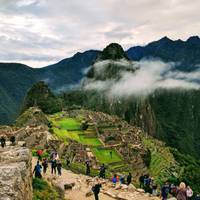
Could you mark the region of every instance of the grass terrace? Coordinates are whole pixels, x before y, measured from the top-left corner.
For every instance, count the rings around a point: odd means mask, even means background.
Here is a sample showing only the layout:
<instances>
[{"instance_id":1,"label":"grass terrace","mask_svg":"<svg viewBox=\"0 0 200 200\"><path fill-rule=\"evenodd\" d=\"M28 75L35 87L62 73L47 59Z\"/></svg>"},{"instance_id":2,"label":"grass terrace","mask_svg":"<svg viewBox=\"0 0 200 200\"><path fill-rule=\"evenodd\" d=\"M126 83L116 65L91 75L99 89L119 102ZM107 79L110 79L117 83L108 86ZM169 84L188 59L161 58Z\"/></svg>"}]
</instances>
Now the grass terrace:
<instances>
[{"instance_id":1,"label":"grass terrace","mask_svg":"<svg viewBox=\"0 0 200 200\"><path fill-rule=\"evenodd\" d=\"M92 151L93 153L96 157L100 163L111 164L109 163L121 162L122 160L121 156L113 149L109 149L97 148L92 148ZM112 152L112 158L110 153L110 152Z\"/></svg>"},{"instance_id":2,"label":"grass terrace","mask_svg":"<svg viewBox=\"0 0 200 200\"><path fill-rule=\"evenodd\" d=\"M80 130L80 125L81 125L79 121L75 119L71 118L65 118L61 119L58 120L56 119L54 120L52 120L54 126L58 127L62 129L71 130Z\"/></svg>"}]
</instances>

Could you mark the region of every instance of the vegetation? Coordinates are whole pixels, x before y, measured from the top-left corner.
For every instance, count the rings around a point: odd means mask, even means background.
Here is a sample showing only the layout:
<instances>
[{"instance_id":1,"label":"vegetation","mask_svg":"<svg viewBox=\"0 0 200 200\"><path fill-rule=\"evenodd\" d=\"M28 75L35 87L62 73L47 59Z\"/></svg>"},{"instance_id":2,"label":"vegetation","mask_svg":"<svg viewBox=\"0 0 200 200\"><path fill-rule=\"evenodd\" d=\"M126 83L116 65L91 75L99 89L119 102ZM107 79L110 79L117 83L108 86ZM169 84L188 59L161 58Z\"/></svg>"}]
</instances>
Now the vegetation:
<instances>
[{"instance_id":1,"label":"vegetation","mask_svg":"<svg viewBox=\"0 0 200 200\"><path fill-rule=\"evenodd\" d=\"M96 148L92 148L92 151L95 156L96 156L97 160L101 163L108 164L117 162L121 162L122 160L122 159L119 155L114 149L110 149Z\"/></svg>"},{"instance_id":2,"label":"vegetation","mask_svg":"<svg viewBox=\"0 0 200 200\"><path fill-rule=\"evenodd\" d=\"M28 108L36 106L40 108L43 112L48 114L55 113L61 111L62 107L62 103L61 99L60 99L54 95L45 83L46 82L40 81L32 86L32 88L28 91L26 96L24 102L22 110L23 111L27 110Z\"/></svg>"},{"instance_id":3,"label":"vegetation","mask_svg":"<svg viewBox=\"0 0 200 200\"><path fill-rule=\"evenodd\" d=\"M43 179L33 178L33 183L32 181L33 189L33 200L64 200L64 199L63 195L59 193Z\"/></svg>"},{"instance_id":4,"label":"vegetation","mask_svg":"<svg viewBox=\"0 0 200 200\"><path fill-rule=\"evenodd\" d=\"M180 170L179 169L178 165L170 151L170 149L164 145L165 144L161 142L152 138L146 137L144 138L143 139L143 143L145 146L145 147L149 149L151 154L151 159L149 165L149 171L151 175L151 176L156 177L156 181L159 183L163 183L163 182L172 178L177 179L179 175L179 174L176 173Z\"/></svg>"},{"instance_id":5,"label":"vegetation","mask_svg":"<svg viewBox=\"0 0 200 200\"><path fill-rule=\"evenodd\" d=\"M180 169L181 174L180 175L179 180L182 181L186 182L186 184L191 186L196 193L199 193L200 189L200 160L198 160L191 156L187 154L181 154L177 149L171 148L170 150L171 152L174 156L176 161L180 164L181 170Z\"/></svg>"}]
</instances>

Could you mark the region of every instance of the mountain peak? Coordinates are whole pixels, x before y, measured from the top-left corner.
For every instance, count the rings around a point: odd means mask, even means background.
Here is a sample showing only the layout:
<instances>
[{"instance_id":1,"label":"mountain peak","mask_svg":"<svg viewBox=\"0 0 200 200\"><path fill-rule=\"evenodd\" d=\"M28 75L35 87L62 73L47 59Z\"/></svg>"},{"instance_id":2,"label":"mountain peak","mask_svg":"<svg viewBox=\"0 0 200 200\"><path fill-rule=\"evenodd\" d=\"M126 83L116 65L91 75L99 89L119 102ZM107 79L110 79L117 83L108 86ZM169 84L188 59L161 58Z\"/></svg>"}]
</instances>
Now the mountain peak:
<instances>
[{"instance_id":1,"label":"mountain peak","mask_svg":"<svg viewBox=\"0 0 200 200\"><path fill-rule=\"evenodd\" d=\"M99 54L98 60L102 60L113 59L111 60L121 59L123 58L128 59L125 52L124 51L122 47L122 46L117 43L112 43L110 44L104 48L100 55Z\"/></svg>"},{"instance_id":2,"label":"mountain peak","mask_svg":"<svg viewBox=\"0 0 200 200\"><path fill-rule=\"evenodd\" d=\"M199 36L192 36L188 38L187 41L188 42L194 43L199 42L200 42L200 40Z\"/></svg>"},{"instance_id":3,"label":"mountain peak","mask_svg":"<svg viewBox=\"0 0 200 200\"><path fill-rule=\"evenodd\" d=\"M163 42L171 42L172 40L166 36L162 38L158 41Z\"/></svg>"}]
</instances>

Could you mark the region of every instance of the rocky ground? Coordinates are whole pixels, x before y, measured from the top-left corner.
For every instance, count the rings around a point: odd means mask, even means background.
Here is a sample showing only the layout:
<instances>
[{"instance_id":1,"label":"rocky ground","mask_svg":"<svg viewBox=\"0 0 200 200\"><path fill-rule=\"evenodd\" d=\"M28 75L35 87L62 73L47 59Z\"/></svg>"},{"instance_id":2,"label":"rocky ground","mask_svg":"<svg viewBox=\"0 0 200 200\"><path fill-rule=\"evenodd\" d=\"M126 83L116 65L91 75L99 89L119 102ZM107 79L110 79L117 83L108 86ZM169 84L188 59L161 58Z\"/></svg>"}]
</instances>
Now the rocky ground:
<instances>
[{"instance_id":1,"label":"rocky ground","mask_svg":"<svg viewBox=\"0 0 200 200\"><path fill-rule=\"evenodd\" d=\"M68 170L63 169L62 171L62 175L61 177L57 176L52 176L50 173L50 167L47 171L47 174L42 177L44 178L53 185L60 188L65 194L66 199L75 200L79 199L80 200L91 200L95 199L91 191L92 185L94 184L95 178L92 178L84 175L76 174ZM101 192L99 196L101 200L112 200L116 199L127 200L156 200L160 199L156 197L152 197L148 194L144 194L143 190L137 189L132 185L131 184L128 188L125 184L120 188L118 185L115 189L109 180L101 180L102 182L102 187L103 185ZM36 163L37 159L33 157L33 167Z\"/></svg>"},{"instance_id":2,"label":"rocky ground","mask_svg":"<svg viewBox=\"0 0 200 200\"><path fill-rule=\"evenodd\" d=\"M0 148L0 200L32 200L32 176L31 169L32 171L31 164L31 155L29 149L17 146L8 146L4 148Z\"/></svg>"}]
</instances>

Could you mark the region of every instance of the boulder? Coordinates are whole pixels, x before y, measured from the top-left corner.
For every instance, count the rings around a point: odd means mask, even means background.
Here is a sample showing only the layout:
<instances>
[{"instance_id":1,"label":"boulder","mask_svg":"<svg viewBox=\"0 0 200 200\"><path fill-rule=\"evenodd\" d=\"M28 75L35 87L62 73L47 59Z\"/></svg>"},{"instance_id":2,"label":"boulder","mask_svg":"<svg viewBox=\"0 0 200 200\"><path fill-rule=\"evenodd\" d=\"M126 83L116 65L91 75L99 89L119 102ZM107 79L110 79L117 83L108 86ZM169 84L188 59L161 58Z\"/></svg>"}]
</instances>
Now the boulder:
<instances>
[{"instance_id":1,"label":"boulder","mask_svg":"<svg viewBox=\"0 0 200 200\"><path fill-rule=\"evenodd\" d=\"M141 193L145 193L144 189L139 188L137 189L136 190L136 191Z\"/></svg>"}]
</instances>

